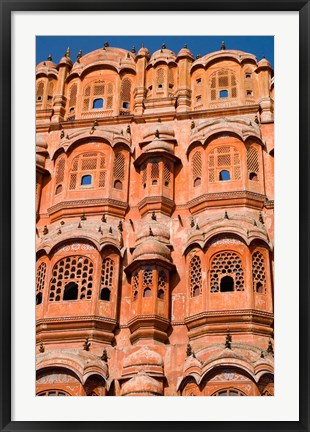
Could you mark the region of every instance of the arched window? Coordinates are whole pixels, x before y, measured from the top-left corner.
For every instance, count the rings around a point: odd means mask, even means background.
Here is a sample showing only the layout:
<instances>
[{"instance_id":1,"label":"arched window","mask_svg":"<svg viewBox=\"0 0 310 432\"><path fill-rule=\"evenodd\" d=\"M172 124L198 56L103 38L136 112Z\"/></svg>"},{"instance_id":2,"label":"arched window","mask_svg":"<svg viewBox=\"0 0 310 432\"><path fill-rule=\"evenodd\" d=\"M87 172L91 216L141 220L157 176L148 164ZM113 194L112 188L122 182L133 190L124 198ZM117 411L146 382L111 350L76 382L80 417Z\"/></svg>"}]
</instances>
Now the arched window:
<instances>
[{"instance_id":1,"label":"arched window","mask_svg":"<svg viewBox=\"0 0 310 432\"><path fill-rule=\"evenodd\" d=\"M36 305L42 304L44 285L45 285L46 269L46 263L42 262L37 269L36 276Z\"/></svg>"},{"instance_id":2,"label":"arched window","mask_svg":"<svg viewBox=\"0 0 310 432\"><path fill-rule=\"evenodd\" d=\"M259 168L258 153L256 149L252 146L248 148L247 153L247 162L248 178L253 181L258 181Z\"/></svg>"},{"instance_id":3,"label":"arched window","mask_svg":"<svg viewBox=\"0 0 310 432\"><path fill-rule=\"evenodd\" d=\"M132 299L133 301L137 300L138 296L139 288L139 273L137 272L133 274L131 283L132 287Z\"/></svg>"},{"instance_id":4,"label":"arched window","mask_svg":"<svg viewBox=\"0 0 310 432\"><path fill-rule=\"evenodd\" d=\"M113 171L113 176L114 180L113 187L120 190L123 188L123 183L125 176L125 158L123 154L118 152L115 156L114 160Z\"/></svg>"},{"instance_id":5,"label":"arched window","mask_svg":"<svg viewBox=\"0 0 310 432\"><path fill-rule=\"evenodd\" d=\"M223 292L236 291L244 291L244 276L241 258L239 256L236 252L228 251L224 251L216 254L213 258L211 264L210 277L210 281L211 293Z\"/></svg>"},{"instance_id":6,"label":"arched window","mask_svg":"<svg viewBox=\"0 0 310 432\"><path fill-rule=\"evenodd\" d=\"M94 99L93 102L93 108L95 109L99 109L104 107L104 100L101 98L96 98L98 99Z\"/></svg>"},{"instance_id":7,"label":"arched window","mask_svg":"<svg viewBox=\"0 0 310 432\"><path fill-rule=\"evenodd\" d=\"M103 260L101 274L101 284L100 299L106 301L110 301L111 293L114 282L114 261L110 258L108 257Z\"/></svg>"},{"instance_id":8,"label":"arched window","mask_svg":"<svg viewBox=\"0 0 310 432\"><path fill-rule=\"evenodd\" d=\"M52 275L49 298L49 301L73 300L80 299L78 300L91 299L93 284L93 263L88 257L76 255L64 258L58 261L53 268Z\"/></svg>"},{"instance_id":9,"label":"arched window","mask_svg":"<svg viewBox=\"0 0 310 432\"><path fill-rule=\"evenodd\" d=\"M253 253L252 258L252 270L253 286L253 290L258 293L265 293L266 291L266 282L265 267L263 255L258 251L257 251Z\"/></svg>"},{"instance_id":10,"label":"arched window","mask_svg":"<svg viewBox=\"0 0 310 432\"><path fill-rule=\"evenodd\" d=\"M165 162L164 163L164 168L163 172L164 184L165 187L168 187L170 183L171 173L171 165L169 163Z\"/></svg>"},{"instance_id":11,"label":"arched window","mask_svg":"<svg viewBox=\"0 0 310 432\"><path fill-rule=\"evenodd\" d=\"M73 190L80 186L91 185L95 188L101 188L105 187L106 172L106 168L105 155L101 153L89 152L80 155L73 159L71 167L69 183L69 190Z\"/></svg>"},{"instance_id":12,"label":"arched window","mask_svg":"<svg viewBox=\"0 0 310 432\"><path fill-rule=\"evenodd\" d=\"M237 87L236 76L232 71L223 69L213 73L210 78L210 100L213 101L225 99L230 98L237 98Z\"/></svg>"},{"instance_id":13,"label":"arched window","mask_svg":"<svg viewBox=\"0 0 310 432\"><path fill-rule=\"evenodd\" d=\"M57 162L56 169L55 180L56 186L55 193L56 195L62 192L63 188L62 189L62 184L64 180L65 166L65 158L63 157Z\"/></svg>"},{"instance_id":14,"label":"arched window","mask_svg":"<svg viewBox=\"0 0 310 432\"><path fill-rule=\"evenodd\" d=\"M153 279L153 270L148 268L147 268L143 270L143 278L142 282L143 298L144 296L146 298L151 297L152 293Z\"/></svg>"},{"instance_id":15,"label":"arched window","mask_svg":"<svg viewBox=\"0 0 310 432\"><path fill-rule=\"evenodd\" d=\"M195 187L199 186L201 184L202 170L202 160L201 151L196 151L193 156L192 159L192 168L193 186Z\"/></svg>"},{"instance_id":16,"label":"arched window","mask_svg":"<svg viewBox=\"0 0 310 432\"><path fill-rule=\"evenodd\" d=\"M152 186L154 186L158 185L159 181L159 162L157 161L153 161L151 164L151 181Z\"/></svg>"},{"instance_id":17,"label":"arched window","mask_svg":"<svg viewBox=\"0 0 310 432\"><path fill-rule=\"evenodd\" d=\"M105 110L112 109L113 105L113 85L111 82L107 82L100 80L87 84L84 89L83 95L83 99L82 112L87 111L91 109L101 109Z\"/></svg>"},{"instance_id":18,"label":"arched window","mask_svg":"<svg viewBox=\"0 0 310 432\"><path fill-rule=\"evenodd\" d=\"M212 394L212 396L245 396L245 394L241 391L237 389L233 389L229 388L230 389L222 389Z\"/></svg>"},{"instance_id":19,"label":"arched window","mask_svg":"<svg viewBox=\"0 0 310 432\"><path fill-rule=\"evenodd\" d=\"M36 395L39 396L72 396L67 392L66 392L63 390L47 390L40 392Z\"/></svg>"},{"instance_id":20,"label":"arched window","mask_svg":"<svg viewBox=\"0 0 310 432\"><path fill-rule=\"evenodd\" d=\"M163 68L161 68L156 71L156 88L159 92L164 90L165 72Z\"/></svg>"},{"instance_id":21,"label":"arched window","mask_svg":"<svg viewBox=\"0 0 310 432\"><path fill-rule=\"evenodd\" d=\"M166 274L162 269L160 272L159 270L158 277L157 294L157 298L164 300L167 288L167 279Z\"/></svg>"},{"instance_id":22,"label":"arched window","mask_svg":"<svg viewBox=\"0 0 310 432\"><path fill-rule=\"evenodd\" d=\"M199 296L202 292L202 277L201 260L199 256L195 255L196 256L193 256L190 262L190 293L191 297L194 297Z\"/></svg>"},{"instance_id":23,"label":"arched window","mask_svg":"<svg viewBox=\"0 0 310 432\"><path fill-rule=\"evenodd\" d=\"M39 81L37 85L36 100L37 102L41 102L43 101L44 89L44 83L43 81Z\"/></svg>"},{"instance_id":24,"label":"arched window","mask_svg":"<svg viewBox=\"0 0 310 432\"><path fill-rule=\"evenodd\" d=\"M92 176L90 175L83 175L81 179L81 185L85 186L86 185L91 185L92 183Z\"/></svg>"},{"instance_id":25,"label":"arched window","mask_svg":"<svg viewBox=\"0 0 310 432\"><path fill-rule=\"evenodd\" d=\"M70 110L73 108L73 111L76 105L77 99L77 84L73 84L70 89L69 94L69 112L72 112L70 113L74 112Z\"/></svg>"},{"instance_id":26,"label":"arched window","mask_svg":"<svg viewBox=\"0 0 310 432\"><path fill-rule=\"evenodd\" d=\"M131 93L131 80L130 80L127 78L126 78L122 80L121 89L121 109L129 110L130 109Z\"/></svg>"},{"instance_id":27,"label":"arched window","mask_svg":"<svg viewBox=\"0 0 310 432\"><path fill-rule=\"evenodd\" d=\"M210 152L208 158L209 182L223 181L232 180L241 180L241 166L240 155L238 151L235 147L231 146L220 146L222 147L217 147Z\"/></svg>"}]
</instances>

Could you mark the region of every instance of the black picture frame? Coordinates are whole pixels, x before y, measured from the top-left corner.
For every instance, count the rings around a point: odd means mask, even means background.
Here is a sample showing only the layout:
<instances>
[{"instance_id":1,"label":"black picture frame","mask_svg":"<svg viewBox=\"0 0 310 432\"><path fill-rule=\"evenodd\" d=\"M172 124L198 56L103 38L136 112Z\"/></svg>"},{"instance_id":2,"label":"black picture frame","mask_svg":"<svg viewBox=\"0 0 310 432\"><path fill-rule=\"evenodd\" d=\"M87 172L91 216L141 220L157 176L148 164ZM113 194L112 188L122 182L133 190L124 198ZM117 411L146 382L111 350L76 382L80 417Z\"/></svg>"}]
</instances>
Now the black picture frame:
<instances>
[{"instance_id":1,"label":"black picture frame","mask_svg":"<svg viewBox=\"0 0 310 432\"><path fill-rule=\"evenodd\" d=\"M241 0L237 1L219 0L194 0L190 2L182 0L147 2L140 0L97 0L90 1L80 0L66 1L24 0L18 1L0 0L1 28L1 58L0 95L1 105L0 128L1 133L0 154L1 173L0 188L0 271L1 283L0 298L1 318L0 401L1 431L108 431L159 431L164 432L170 430L183 431L229 431L233 430L262 431L287 431L310 431L309 412L309 293L309 230L308 226L309 210L309 173L310 169L309 148L309 81L310 67L309 45L310 9L309 0ZM300 327L299 402L300 421L287 422L281 421L269 422L265 421L241 422L165 422L161 421L153 422L60 422L35 422L11 421L11 296L10 292L11 280L11 192L8 181L11 177L11 108L11 62L11 14L15 11L112 11L116 10L129 11L138 11L149 9L156 11L219 11L298 11L300 28L299 57L300 84L299 93L300 101L299 134L300 161L299 159L300 174L299 178L300 184L300 226L299 237L300 243L299 278L300 284L299 323ZM294 370L287 372L293 375Z\"/></svg>"}]
</instances>

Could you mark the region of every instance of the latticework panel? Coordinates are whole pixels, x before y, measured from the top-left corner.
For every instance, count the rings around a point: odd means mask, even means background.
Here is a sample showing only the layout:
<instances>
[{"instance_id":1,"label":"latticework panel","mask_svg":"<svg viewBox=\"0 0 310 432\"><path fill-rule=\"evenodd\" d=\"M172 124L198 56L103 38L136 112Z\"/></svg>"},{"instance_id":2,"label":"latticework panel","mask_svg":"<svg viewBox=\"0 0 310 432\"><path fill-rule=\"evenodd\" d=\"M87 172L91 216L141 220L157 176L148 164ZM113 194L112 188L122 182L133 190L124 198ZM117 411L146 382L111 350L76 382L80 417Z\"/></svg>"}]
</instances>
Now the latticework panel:
<instances>
[{"instance_id":1,"label":"latticework panel","mask_svg":"<svg viewBox=\"0 0 310 432\"><path fill-rule=\"evenodd\" d=\"M131 283L132 289L132 299L135 300L136 300L138 296L139 286L139 273L134 273L136 274L133 274Z\"/></svg>"},{"instance_id":2,"label":"latticework panel","mask_svg":"<svg viewBox=\"0 0 310 432\"><path fill-rule=\"evenodd\" d=\"M40 98L42 99L40 100L42 100L44 92L44 82L42 81L37 84L37 89L36 96L37 94L37 99Z\"/></svg>"},{"instance_id":3,"label":"latticework panel","mask_svg":"<svg viewBox=\"0 0 310 432\"><path fill-rule=\"evenodd\" d=\"M113 170L113 175L114 179L123 180L124 180L125 176L125 158L123 154L121 153L119 153L115 156Z\"/></svg>"},{"instance_id":4,"label":"latticework panel","mask_svg":"<svg viewBox=\"0 0 310 432\"><path fill-rule=\"evenodd\" d=\"M164 181L165 186L168 186L170 182L171 172L171 168L169 163L165 162L164 165L163 175Z\"/></svg>"},{"instance_id":5,"label":"latticework panel","mask_svg":"<svg viewBox=\"0 0 310 432\"><path fill-rule=\"evenodd\" d=\"M192 170L193 180L198 179L196 178L201 178L202 174L202 158L201 153L200 151L196 151L193 156L192 161Z\"/></svg>"},{"instance_id":6,"label":"latticework panel","mask_svg":"<svg viewBox=\"0 0 310 432\"><path fill-rule=\"evenodd\" d=\"M158 87L160 85L163 86L165 77L165 74L164 69L161 68L156 71L156 83Z\"/></svg>"},{"instance_id":7,"label":"latticework panel","mask_svg":"<svg viewBox=\"0 0 310 432\"><path fill-rule=\"evenodd\" d=\"M258 174L259 172L258 151L254 147L250 147L247 152L247 168L249 173L253 173Z\"/></svg>"},{"instance_id":8,"label":"latticework panel","mask_svg":"<svg viewBox=\"0 0 310 432\"><path fill-rule=\"evenodd\" d=\"M55 177L56 181L56 185L63 182L64 178L65 166L65 158L61 158L58 163L56 169L56 175Z\"/></svg>"},{"instance_id":9,"label":"latticework panel","mask_svg":"<svg viewBox=\"0 0 310 432\"><path fill-rule=\"evenodd\" d=\"M173 86L174 84L174 73L173 69L169 68L168 71L168 79L169 85Z\"/></svg>"},{"instance_id":10,"label":"latticework panel","mask_svg":"<svg viewBox=\"0 0 310 432\"><path fill-rule=\"evenodd\" d=\"M95 170L97 167L97 158L85 158L85 155L83 155L81 170L84 171Z\"/></svg>"},{"instance_id":11,"label":"latticework panel","mask_svg":"<svg viewBox=\"0 0 310 432\"><path fill-rule=\"evenodd\" d=\"M236 180L241 180L241 166L240 155L238 151L235 147L226 146L222 146L216 148L209 153L208 160L208 168L209 172L208 174L209 182L214 182L220 180L220 172L223 170L228 170L231 176L231 179Z\"/></svg>"},{"instance_id":12,"label":"latticework panel","mask_svg":"<svg viewBox=\"0 0 310 432\"><path fill-rule=\"evenodd\" d=\"M167 278L165 273L162 269L158 274L158 282L157 293L157 297L163 300L164 299L166 295L167 283Z\"/></svg>"},{"instance_id":13,"label":"latticework panel","mask_svg":"<svg viewBox=\"0 0 310 432\"><path fill-rule=\"evenodd\" d=\"M51 97L53 96L54 88L54 83L51 79L49 82L48 89L48 96Z\"/></svg>"},{"instance_id":14,"label":"latticework panel","mask_svg":"<svg viewBox=\"0 0 310 432\"><path fill-rule=\"evenodd\" d=\"M195 297L201 294L202 292L202 275L201 260L199 256L196 255L191 259L190 264L190 293L191 297Z\"/></svg>"},{"instance_id":15,"label":"latticework panel","mask_svg":"<svg viewBox=\"0 0 310 432\"><path fill-rule=\"evenodd\" d=\"M99 176L99 188L101 188L105 187L105 179L106 175L105 171L100 171Z\"/></svg>"},{"instance_id":16,"label":"latticework panel","mask_svg":"<svg viewBox=\"0 0 310 432\"><path fill-rule=\"evenodd\" d=\"M85 98L83 101L83 111L88 111L89 109L89 104L90 100L89 98Z\"/></svg>"},{"instance_id":17,"label":"latticework panel","mask_svg":"<svg viewBox=\"0 0 310 432\"><path fill-rule=\"evenodd\" d=\"M126 78L122 81L121 90L121 101L124 102L130 102L131 98L131 81L127 78Z\"/></svg>"},{"instance_id":18,"label":"latticework panel","mask_svg":"<svg viewBox=\"0 0 310 432\"><path fill-rule=\"evenodd\" d=\"M107 109L112 109L113 107L113 96L108 96L107 99Z\"/></svg>"},{"instance_id":19,"label":"latticework panel","mask_svg":"<svg viewBox=\"0 0 310 432\"><path fill-rule=\"evenodd\" d=\"M75 107L76 103L77 95L77 84L73 84L70 89L69 106L69 108L74 107Z\"/></svg>"},{"instance_id":20,"label":"latticework panel","mask_svg":"<svg viewBox=\"0 0 310 432\"><path fill-rule=\"evenodd\" d=\"M71 174L70 177L69 188L70 190L74 190L76 188L77 180L77 174Z\"/></svg>"},{"instance_id":21,"label":"latticework panel","mask_svg":"<svg viewBox=\"0 0 310 432\"><path fill-rule=\"evenodd\" d=\"M112 259L110 258L105 258L103 261L102 265L101 278L101 287L103 288L107 288L111 291L113 286L114 268L114 263Z\"/></svg>"},{"instance_id":22,"label":"latticework panel","mask_svg":"<svg viewBox=\"0 0 310 432\"><path fill-rule=\"evenodd\" d=\"M151 163L151 179L158 179L159 177L159 163L156 161L155 161Z\"/></svg>"},{"instance_id":23,"label":"latticework panel","mask_svg":"<svg viewBox=\"0 0 310 432\"><path fill-rule=\"evenodd\" d=\"M105 187L106 171L104 170L105 166L105 157L103 154L94 152L87 152L77 157L72 161L72 165L69 184L69 189L72 190L76 189L77 185L77 180L82 174L88 173L92 175L94 179L92 186L101 188Z\"/></svg>"},{"instance_id":24,"label":"latticework panel","mask_svg":"<svg viewBox=\"0 0 310 432\"><path fill-rule=\"evenodd\" d=\"M93 95L96 96L103 96L104 94L105 87L104 84L101 83L99 84L96 83L94 86L93 91Z\"/></svg>"},{"instance_id":25,"label":"latticework panel","mask_svg":"<svg viewBox=\"0 0 310 432\"><path fill-rule=\"evenodd\" d=\"M88 86L85 88L84 95L86 96L90 96L91 92L91 90L90 86Z\"/></svg>"},{"instance_id":26,"label":"latticework panel","mask_svg":"<svg viewBox=\"0 0 310 432\"><path fill-rule=\"evenodd\" d=\"M64 258L57 262L53 268L49 298L50 301L59 301L63 300L64 292L69 283L77 284L78 289L77 298L75 299L91 299L93 286L93 263L88 257L76 255Z\"/></svg>"},{"instance_id":27,"label":"latticework panel","mask_svg":"<svg viewBox=\"0 0 310 432\"><path fill-rule=\"evenodd\" d=\"M37 269L36 276L36 293L42 292L44 288L45 283L46 271L46 263L42 262Z\"/></svg>"},{"instance_id":28,"label":"latticework panel","mask_svg":"<svg viewBox=\"0 0 310 432\"><path fill-rule=\"evenodd\" d=\"M143 288L147 287L151 288L152 286L153 280L152 282L153 274L153 270L151 269L144 269L143 271L143 275L142 286Z\"/></svg>"},{"instance_id":29,"label":"latticework panel","mask_svg":"<svg viewBox=\"0 0 310 432\"><path fill-rule=\"evenodd\" d=\"M141 169L141 180L143 186L146 183L147 179L147 169L146 165L143 165Z\"/></svg>"},{"instance_id":30,"label":"latticework panel","mask_svg":"<svg viewBox=\"0 0 310 432\"><path fill-rule=\"evenodd\" d=\"M227 251L216 254L212 261L210 275L210 284L212 293L220 292L220 287L221 279L226 276L230 276L234 281L234 291L244 291L244 276L241 259L237 253Z\"/></svg>"},{"instance_id":31,"label":"latticework panel","mask_svg":"<svg viewBox=\"0 0 310 432\"><path fill-rule=\"evenodd\" d=\"M215 72L211 75L210 80L210 100L213 101L217 99L221 99L220 94L220 90L228 90L228 97L235 98L237 97L237 83L235 74L232 71L223 69Z\"/></svg>"},{"instance_id":32,"label":"latticework panel","mask_svg":"<svg viewBox=\"0 0 310 432\"><path fill-rule=\"evenodd\" d=\"M266 285L266 278L265 271L264 258L262 254L258 251L256 251L252 256L252 269L253 287L254 291L262 293L265 293Z\"/></svg>"}]
</instances>

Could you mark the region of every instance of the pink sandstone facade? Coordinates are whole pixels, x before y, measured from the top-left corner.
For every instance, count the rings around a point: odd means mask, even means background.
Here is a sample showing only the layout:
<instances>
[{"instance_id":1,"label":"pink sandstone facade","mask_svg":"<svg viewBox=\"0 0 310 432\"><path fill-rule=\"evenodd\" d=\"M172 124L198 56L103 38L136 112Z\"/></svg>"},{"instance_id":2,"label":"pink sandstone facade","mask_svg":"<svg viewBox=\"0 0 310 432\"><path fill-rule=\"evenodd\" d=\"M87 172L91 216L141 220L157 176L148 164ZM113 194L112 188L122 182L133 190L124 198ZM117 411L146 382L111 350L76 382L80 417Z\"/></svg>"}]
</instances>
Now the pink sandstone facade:
<instances>
[{"instance_id":1,"label":"pink sandstone facade","mask_svg":"<svg viewBox=\"0 0 310 432\"><path fill-rule=\"evenodd\" d=\"M273 219L274 139L273 108L273 72L267 59L258 60L252 54L224 48L195 60L186 46L176 55L164 45L151 55L144 46L137 52L111 47L106 43L104 47L84 55L80 52L74 63L69 50L57 65L50 59L37 65L36 123L37 211L36 325L37 331L37 395L122 396L273 395Z\"/></svg>"}]
</instances>

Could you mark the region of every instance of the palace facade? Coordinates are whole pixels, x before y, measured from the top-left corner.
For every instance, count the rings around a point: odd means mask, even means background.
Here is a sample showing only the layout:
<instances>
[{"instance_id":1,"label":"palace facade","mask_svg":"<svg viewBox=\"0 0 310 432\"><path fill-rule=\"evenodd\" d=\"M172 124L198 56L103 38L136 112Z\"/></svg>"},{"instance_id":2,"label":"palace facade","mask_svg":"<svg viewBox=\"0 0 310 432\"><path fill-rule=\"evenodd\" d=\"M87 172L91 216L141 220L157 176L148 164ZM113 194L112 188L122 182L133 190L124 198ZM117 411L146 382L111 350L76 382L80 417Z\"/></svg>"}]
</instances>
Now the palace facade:
<instances>
[{"instance_id":1,"label":"palace facade","mask_svg":"<svg viewBox=\"0 0 310 432\"><path fill-rule=\"evenodd\" d=\"M57 65L50 58L36 66L36 217L37 265L36 270L37 394L55 396L248 396L273 396L274 369L273 314L274 171L273 72L270 63L264 58L257 62L255 55L225 48L194 59L186 45L177 55L164 45L152 54L143 46L138 52L111 47L106 42L103 47L84 55L80 51L75 62L71 61L69 49Z\"/></svg>"}]
</instances>

